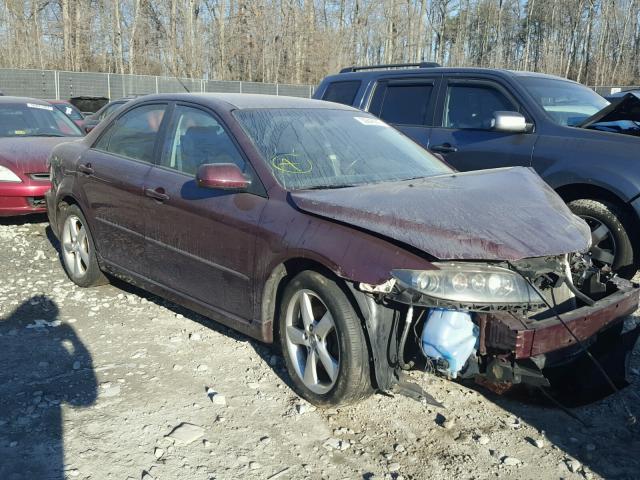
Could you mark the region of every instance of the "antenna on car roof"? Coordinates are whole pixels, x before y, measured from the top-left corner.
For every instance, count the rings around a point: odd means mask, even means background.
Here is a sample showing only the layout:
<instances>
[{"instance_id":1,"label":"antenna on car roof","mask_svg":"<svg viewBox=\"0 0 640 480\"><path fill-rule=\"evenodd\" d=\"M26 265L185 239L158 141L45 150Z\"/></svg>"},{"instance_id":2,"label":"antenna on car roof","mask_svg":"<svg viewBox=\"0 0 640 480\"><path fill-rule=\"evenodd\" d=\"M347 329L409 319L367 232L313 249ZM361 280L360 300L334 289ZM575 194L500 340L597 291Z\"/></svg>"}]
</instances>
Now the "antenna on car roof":
<instances>
[{"instance_id":1,"label":"antenna on car roof","mask_svg":"<svg viewBox=\"0 0 640 480\"><path fill-rule=\"evenodd\" d=\"M384 69L407 68L436 68L442 66L436 62L421 62L419 63L408 63L386 64L382 64L366 66L352 66L344 68L339 73L344 73L360 71L365 70Z\"/></svg>"},{"instance_id":2,"label":"antenna on car roof","mask_svg":"<svg viewBox=\"0 0 640 480\"><path fill-rule=\"evenodd\" d=\"M182 81L180 78L175 75L174 76L174 77L181 85L185 90L187 93L191 93L190 91Z\"/></svg>"}]
</instances>

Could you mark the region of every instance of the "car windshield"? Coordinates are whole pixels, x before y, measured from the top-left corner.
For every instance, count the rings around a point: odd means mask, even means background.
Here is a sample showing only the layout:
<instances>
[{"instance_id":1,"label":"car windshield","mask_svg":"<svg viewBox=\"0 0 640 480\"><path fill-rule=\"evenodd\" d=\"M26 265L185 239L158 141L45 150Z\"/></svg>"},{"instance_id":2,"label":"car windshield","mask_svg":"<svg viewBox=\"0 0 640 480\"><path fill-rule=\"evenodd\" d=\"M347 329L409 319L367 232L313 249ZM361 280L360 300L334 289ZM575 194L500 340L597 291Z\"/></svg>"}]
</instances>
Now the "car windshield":
<instances>
[{"instance_id":1,"label":"car windshield","mask_svg":"<svg viewBox=\"0 0 640 480\"><path fill-rule=\"evenodd\" d=\"M522 83L536 101L553 119L556 123L566 126L576 126L608 105L608 101L594 91L582 85L567 81L530 76L521 78Z\"/></svg>"},{"instance_id":2,"label":"car windshield","mask_svg":"<svg viewBox=\"0 0 640 480\"><path fill-rule=\"evenodd\" d=\"M54 104L55 109L56 108L65 114L70 118L73 120L82 120L83 118L82 114L77 110L74 108L69 104Z\"/></svg>"},{"instance_id":3,"label":"car windshield","mask_svg":"<svg viewBox=\"0 0 640 480\"><path fill-rule=\"evenodd\" d=\"M125 103L121 102L115 102L107 105L103 110L95 114L98 116L99 120L103 120L104 119L109 115L119 109Z\"/></svg>"},{"instance_id":4,"label":"car windshield","mask_svg":"<svg viewBox=\"0 0 640 480\"><path fill-rule=\"evenodd\" d=\"M448 166L406 137L377 118L365 113L357 111L309 108L305 109L251 109L235 111L235 115L264 158L277 180L285 189L292 190L318 188L334 188L431 176L453 172Z\"/></svg>"},{"instance_id":5,"label":"car windshield","mask_svg":"<svg viewBox=\"0 0 640 480\"><path fill-rule=\"evenodd\" d=\"M57 137L74 136L82 136L80 129L63 113L52 106L33 103L24 103L20 104L0 104L0 137L22 137L45 136Z\"/></svg>"}]
</instances>

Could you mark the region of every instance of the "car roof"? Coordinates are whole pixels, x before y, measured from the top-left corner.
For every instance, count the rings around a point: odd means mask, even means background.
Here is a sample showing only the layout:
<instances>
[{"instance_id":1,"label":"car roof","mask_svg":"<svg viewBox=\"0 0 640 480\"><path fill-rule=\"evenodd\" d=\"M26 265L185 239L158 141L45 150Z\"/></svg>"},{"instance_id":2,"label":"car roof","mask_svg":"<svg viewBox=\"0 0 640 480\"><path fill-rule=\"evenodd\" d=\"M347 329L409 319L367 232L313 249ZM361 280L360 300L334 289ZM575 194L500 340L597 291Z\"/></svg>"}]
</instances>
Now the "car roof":
<instances>
[{"instance_id":1,"label":"car roof","mask_svg":"<svg viewBox=\"0 0 640 480\"><path fill-rule=\"evenodd\" d=\"M29 103L47 106L51 104L47 101L29 97L7 96L0 96L0 104L24 104Z\"/></svg>"},{"instance_id":2,"label":"car roof","mask_svg":"<svg viewBox=\"0 0 640 480\"><path fill-rule=\"evenodd\" d=\"M326 80L332 81L347 80L372 80L381 76L400 76L432 75L465 74L469 75L478 74L490 74L501 77L519 77L524 76L546 78L567 81L572 81L562 77L535 72L488 68L472 67L439 67L417 68L385 68L382 66L379 68L340 73L329 76Z\"/></svg>"},{"instance_id":3,"label":"car roof","mask_svg":"<svg viewBox=\"0 0 640 480\"><path fill-rule=\"evenodd\" d=\"M232 110L278 108L284 109L291 108L306 108L321 109L344 110L357 110L352 107L336 103L304 98L258 94L222 93L178 93L176 94L165 94L149 95L137 98L135 103L152 100L169 100L193 102L205 104L215 108Z\"/></svg>"}]
</instances>

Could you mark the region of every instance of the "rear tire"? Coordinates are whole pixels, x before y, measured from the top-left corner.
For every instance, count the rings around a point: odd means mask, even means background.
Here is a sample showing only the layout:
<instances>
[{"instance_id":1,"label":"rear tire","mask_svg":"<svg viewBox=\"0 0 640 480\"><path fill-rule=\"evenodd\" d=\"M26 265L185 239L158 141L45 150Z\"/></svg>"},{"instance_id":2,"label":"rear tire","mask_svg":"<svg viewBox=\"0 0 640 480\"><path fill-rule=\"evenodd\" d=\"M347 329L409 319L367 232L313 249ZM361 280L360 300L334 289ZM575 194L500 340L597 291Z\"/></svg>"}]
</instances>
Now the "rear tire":
<instances>
[{"instance_id":1,"label":"rear tire","mask_svg":"<svg viewBox=\"0 0 640 480\"><path fill-rule=\"evenodd\" d=\"M60 228L60 243L62 264L69 278L77 285L83 287L90 287L108 283L107 279L100 269L97 259L95 245L85 217L77 205L70 205L61 211Z\"/></svg>"},{"instance_id":2,"label":"rear tire","mask_svg":"<svg viewBox=\"0 0 640 480\"><path fill-rule=\"evenodd\" d=\"M588 199L578 199L571 201L568 205L573 213L584 219L589 225L592 231L592 247L591 251L593 263L597 266L610 265L613 271L623 278L631 279L638 270L640 253L635 251L631 234L632 230L628 227L631 223L626 212L615 203L605 201Z\"/></svg>"},{"instance_id":3,"label":"rear tire","mask_svg":"<svg viewBox=\"0 0 640 480\"><path fill-rule=\"evenodd\" d=\"M286 367L291 378L295 392L311 403L318 406L339 406L358 402L372 393L368 348L360 319L346 295L335 281L314 271L303 271L292 279L285 288L279 310L279 336Z\"/></svg>"}]
</instances>

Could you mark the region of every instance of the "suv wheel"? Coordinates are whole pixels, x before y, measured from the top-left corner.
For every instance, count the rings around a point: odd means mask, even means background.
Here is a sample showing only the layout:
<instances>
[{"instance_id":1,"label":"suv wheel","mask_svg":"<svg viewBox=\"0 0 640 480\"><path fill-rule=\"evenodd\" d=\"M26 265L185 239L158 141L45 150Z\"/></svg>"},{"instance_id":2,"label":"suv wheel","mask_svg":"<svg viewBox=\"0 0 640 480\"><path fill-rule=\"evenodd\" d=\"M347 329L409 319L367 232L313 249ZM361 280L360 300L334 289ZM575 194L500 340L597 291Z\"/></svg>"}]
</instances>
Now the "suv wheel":
<instances>
[{"instance_id":1,"label":"suv wheel","mask_svg":"<svg viewBox=\"0 0 640 480\"><path fill-rule=\"evenodd\" d=\"M359 317L343 291L336 282L314 271L304 271L293 278L284 290L279 317L280 340L286 366L296 391L301 397L318 406L333 405L343 405L356 402L370 395L372 391L369 364L369 352Z\"/></svg>"},{"instance_id":2,"label":"suv wheel","mask_svg":"<svg viewBox=\"0 0 640 480\"><path fill-rule=\"evenodd\" d=\"M634 255L634 250L628 229L624 226L629 224L627 217L622 209L613 203L597 200L580 199L572 201L568 204L573 213L584 219L591 228L592 236L592 247L590 252L595 265L601 267L607 265L615 272L622 277L629 279L633 277L638 269L638 261L635 257L640 255Z\"/></svg>"},{"instance_id":3,"label":"suv wheel","mask_svg":"<svg viewBox=\"0 0 640 480\"><path fill-rule=\"evenodd\" d=\"M100 269L96 257L94 243L85 218L80 209L75 205L70 205L64 209L61 221L62 227L60 233L61 255L64 267L68 276L73 282L82 287L90 287L108 282Z\"/></svg>"}]
</instances>

